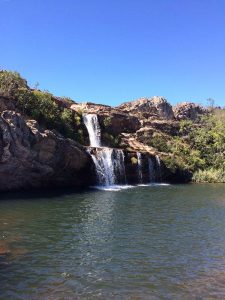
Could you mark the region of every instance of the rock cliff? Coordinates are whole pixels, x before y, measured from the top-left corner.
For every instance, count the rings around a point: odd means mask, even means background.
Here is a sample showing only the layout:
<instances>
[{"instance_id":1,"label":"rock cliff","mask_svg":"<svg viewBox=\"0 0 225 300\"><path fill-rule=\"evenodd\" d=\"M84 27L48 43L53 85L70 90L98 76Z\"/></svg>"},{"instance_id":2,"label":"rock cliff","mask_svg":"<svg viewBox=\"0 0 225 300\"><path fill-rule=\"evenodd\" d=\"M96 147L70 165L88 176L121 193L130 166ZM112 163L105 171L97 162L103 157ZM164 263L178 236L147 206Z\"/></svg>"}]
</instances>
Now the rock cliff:
<instances>
[{"instance_id":1,"label":"rock cliff","mask_svg":"<svg viewBox=\"0 0 225 300\"><path fill-rule=\"evenodd\" d=\"M59 186L66 186L79 187L86 186L91 183L91 176L92 162L82 146L71 140L65 138L53 131L41 129L35 120L25 120L20 114L10 110L5 110L1 113L0 120L0 190L4 191L11 190Z\"/></svg>"},{"instance_id":2,"label":"rock cliff","mask_svg":"<svg viewBox=\"0 0 225 300\"><path fill-rule=\"evenodd\" d=\"M169 181L182 181L190 179L188 172L180 170L177 166L172 163L177 150L186 152L185 140L179 141L181 120L197 120L200 115L207 113L205 109L198 105L186 102L173 107L162 97L142 98L124 103L116 107L88 102L84 103L77 103L68 98L56 97L50 93L28 88L26 80L20 77L18 73L12 73L0 70L0 191L34 188L62 186L85 187L95 183L95 171L93 162L88 152L89 141L88 132L83 120L83 114L96 114L101 130L101 146L123 149L128 182L135 183L137 176L137 152L141 153L143 165L143 177L146 181L149 175L148 164L149 157L155 162L155 157L162 158L161 162L163 179ZM187 149L191 154L191 149Z\"/></svg>"}]
</instances>

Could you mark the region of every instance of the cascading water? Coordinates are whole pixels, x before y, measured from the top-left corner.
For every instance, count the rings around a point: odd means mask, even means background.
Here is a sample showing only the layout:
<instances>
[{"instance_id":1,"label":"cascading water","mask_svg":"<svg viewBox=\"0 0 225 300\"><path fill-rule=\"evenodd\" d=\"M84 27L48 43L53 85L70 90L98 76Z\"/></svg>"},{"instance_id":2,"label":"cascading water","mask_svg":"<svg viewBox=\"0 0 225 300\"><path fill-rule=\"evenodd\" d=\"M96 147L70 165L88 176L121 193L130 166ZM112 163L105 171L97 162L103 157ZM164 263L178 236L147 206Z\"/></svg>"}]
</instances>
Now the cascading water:
<instances>
[{"instance_id":1,"label":"cascading water","mask_svg":"<svg viewBox=\"0 0 225 300\"><path fill-rule=\"evenodd\" d=\"M96 168L96 172L98 183L99 185L106 186L112 186L118 183L125 183L126 181L125 171L124 160L124 155L122 150L113 149L111 148L99 148L95 150L95 154L94 154L89 151L91 155Z\"/></svg>"},{"instance_id":2,"label":"cascading water","mask_svg":"<svg viewBox=\"0 0 225 300\"><path fill-rule=\"evenodd\" d=\"M109 148L105 147L101 147L101 131L97 115L95 114L84 114L83 117L84 123L88 131L90 143L90 147L97 148L95 149L88 149L88 152L91 156L95 166L98 184L104 186L110 186L114 185L118 183L126 183L126 178L124 160L124 155L123 150Z\"/></svg>"},{"instance_id":3,"label":"cascading water","mask_svg":"<svg viewBox=\"0 0 225 300\"><path fill-rule=\"evenodd\" d=\"M96 154L96 158L97 162L96 169L99 182L99 184L107 186L115 184L115 178L113 162L113 149L107 148L103 148L105 149L97 150Z\"/></svg>"},{"instance_id":4,"label":"cascading water","mask_svg":"<svg viewBox=\"0 0 225 300\"><path fill-rule=\"evenodd\" d=\"M126 174L124 160L124 154L123 150L119 149L114 149L115 156L114 163L114 169L116 173L116 177L118 181L122 183L126 183Z\"/></svg>"},{"instance_id":5,"label":"cascading water","mask_svg":"<svg viewBox=\"0 0 225 300\"><path fill-rule=\"evenodd\" d=\"M83 116L83 120L86 127L88 131L90 143L91 148L92 147L100 147L101 145L101 131L100 126L98 120L98 118L96 114L84 114Z\"/></svg>"},{"instance_id":6,"label":"cascading water","mask_svg":"<svg viewBox=\"0 0 225 300\"><path fill-rule=\"evenodd\" d=\"M161 167L161 163L160 159L158 155L156 155L156 164L157 176L160 182L162 181L162 176Z\"/></svg>"},{"instance_id":7,"label":"cascading water","mask_svg":"<svg viewBox=\"0 0 225 300\"><path fill-rule=\"evenodd\" d=\"M138 177L139 183L142 183L143 182L142 167L142 156L140 152L137 152L137 161L138 173Z\"/></svg>"}]
</instances>

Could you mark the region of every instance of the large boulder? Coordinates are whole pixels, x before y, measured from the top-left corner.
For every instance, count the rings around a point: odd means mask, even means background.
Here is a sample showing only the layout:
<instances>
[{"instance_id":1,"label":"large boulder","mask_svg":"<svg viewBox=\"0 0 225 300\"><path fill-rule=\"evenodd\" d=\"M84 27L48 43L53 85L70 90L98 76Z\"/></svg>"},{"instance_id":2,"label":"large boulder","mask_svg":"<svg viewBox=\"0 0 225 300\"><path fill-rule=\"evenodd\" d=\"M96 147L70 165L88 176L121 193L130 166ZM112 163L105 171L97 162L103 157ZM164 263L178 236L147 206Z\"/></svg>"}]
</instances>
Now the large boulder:
<instances>
[{"instance_id":1,"label":"large boulder","mask_svg":"<svg viewBox=\"0 0 225 300\"><path fill-rule=\"evenodd\" d=\"M1 113L0 120L0 190L4 191L22 189L59 186L65 186L80 187L87 186L92 180L91 176L92 162L89 155L86 152L84 148L72 140L64 138L55 132L39 128L37 122L33 120L29 120L25 121L21 115L13 111L6 110Z\"/></svg>"},{"instance_id":2,"label":"large boulder","mask_svg":"<svg viewBox=\"0 0 225 300\"><path fill-rule=\"evenodd\" d=\"M201 115L207 113L207 110L201 106L197 104L189 102L184 102L175 106L173 109L175 117L178 120L185 120L189 119L192 120L196 120L200 114Z\"/></svg>"}]
</instances>

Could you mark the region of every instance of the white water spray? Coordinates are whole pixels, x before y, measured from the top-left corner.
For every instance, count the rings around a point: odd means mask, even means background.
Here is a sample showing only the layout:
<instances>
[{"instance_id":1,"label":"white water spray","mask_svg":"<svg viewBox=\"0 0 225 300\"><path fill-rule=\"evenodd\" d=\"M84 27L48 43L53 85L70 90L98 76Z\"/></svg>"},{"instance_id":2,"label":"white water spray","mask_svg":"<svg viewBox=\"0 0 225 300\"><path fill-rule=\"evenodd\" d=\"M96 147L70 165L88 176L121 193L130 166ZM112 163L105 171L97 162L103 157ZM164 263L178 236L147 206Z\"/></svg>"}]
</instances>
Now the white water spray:
<instances>
[{"instance_id":1,"label":"white water spray","mask_svg":"<svg viewBox=\"0 0 225 300\"><path fill-rule=\"evenodd\" d=\"M160 182L162 181L162 176L161 167L161 163L160 159L158 155L156 155L156 163L157 177L158 177Z\"/></svg>"},{"instance_id":2,"label":"white water spray","mask_svg":"<svg viewBox=\"0 0 225 300\"><path fill-rule=\"evenodd\" d=\"M89 151L95 165L98 184L102 186L112 186L118 183L125 183L126 181L125 169L124 162L124 155L122 150L115 149L109 148L97 148L95 154L94 154Z\"/></svg>"},{"instance_id":3,"label":"white water spray","mask_svg":"<svg viewBox=\"0 0 225 300\"><path fill-rule=\"evenodd\" d=\"M139 183L142 183L143 179L142 170L142 154L139 152L137 152L137 159L138 163L137 161L138 173L138 177Z\"/></svg>"},{"instance_id":4,"label":"white water spray","mask_svg":"<svg viewBox=\"0 0 225 300\"><path fill-rule=\"evenodd\" d=\"M90 142L90 146L93 147L100 147L101 145L101 131L100 126L98 120L98 118L96 114L85 114L87 115L83 115L83 120L86 127L88 131Z\"/></svg>"}]
</instances>

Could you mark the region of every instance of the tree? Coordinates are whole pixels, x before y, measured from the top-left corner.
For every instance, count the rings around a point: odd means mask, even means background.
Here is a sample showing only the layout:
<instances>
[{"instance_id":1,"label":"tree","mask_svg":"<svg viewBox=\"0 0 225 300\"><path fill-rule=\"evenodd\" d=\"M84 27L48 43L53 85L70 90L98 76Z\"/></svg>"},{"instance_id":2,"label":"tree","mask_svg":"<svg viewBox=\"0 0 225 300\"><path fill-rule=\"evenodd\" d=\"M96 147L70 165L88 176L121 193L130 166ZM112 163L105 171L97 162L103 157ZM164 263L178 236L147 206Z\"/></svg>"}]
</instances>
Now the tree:
<instances>
[{"instance_id":1,"label":"tree","mask_svg":"<svg viewBox=\"0 0 225 300\"><path fill-rule=\"evenodd\" d=\"M207 99L208 107L210 110L211 111L213 111L215 104L215 100L213 98L209 98Z\"/></svg>"}]
</instances>

